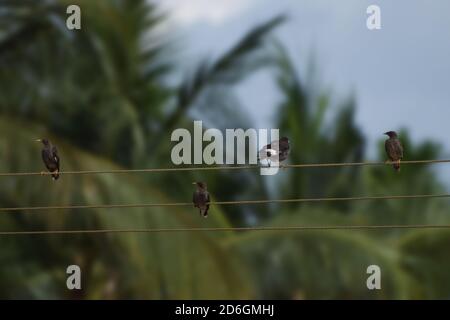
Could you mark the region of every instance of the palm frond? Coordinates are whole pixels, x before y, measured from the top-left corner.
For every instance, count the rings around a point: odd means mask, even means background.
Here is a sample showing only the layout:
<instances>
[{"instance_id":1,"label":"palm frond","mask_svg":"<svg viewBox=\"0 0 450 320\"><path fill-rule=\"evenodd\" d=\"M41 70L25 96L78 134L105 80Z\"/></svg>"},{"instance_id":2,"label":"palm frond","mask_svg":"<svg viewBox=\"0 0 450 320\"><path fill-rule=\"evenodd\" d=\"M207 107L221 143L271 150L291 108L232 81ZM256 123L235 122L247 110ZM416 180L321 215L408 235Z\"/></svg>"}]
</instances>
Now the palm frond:
<instances>
[{"instance_id":1,"label":"palm frond","mask_svg":"<svg viewBox=\"0 0 450 320\"><path fill-rule=\"evenodd\" d=\"M178 97L175 109L172 113L166 120L161 127L161 132L171 132L174 127L186 113L189 108L194 104L197 98L209 88L218 85L229 84L233 84L247 76L260 67L267 64L268 57L266 55L256 56L256 52L262 49L265 41L272 30L285 20L284 16L278 16L254 28L250 31L233 47L212 63L206 60L199 65L194 73L179 86L178 93ZM159 145L159 141L155 140L152 144L151 150L157 149Z\"/></svg>"},{"instance_id":2,"label":"palm frond","mask_svg":"<svg viewBox=\"0 0 450 320\"><path fill-rule=\"evenodd\" d=\"M246 272L236 254L221 245L221 240L233 236L226 233L217 234L195 233L173 234L142 234L59 236L43 236L16 238L5 238L0 245L0 251L5 252L15 243L16 252L8 255L12 260L0 267L0 283L7 284L11 276L16 274L17 297L13 291L2 292L4 298L19 297L48 298L63 297L68 293L59 284L68 264L74 263L80 265L89 282L81 298L106 297L99 291L96 281L102 289L109 280L116 281L114 292L118 298L138 298L203 299L248 298L252 291L250 283L246 279ZM129 176L99 175L76 176L64 175L55 183L48 176L5 179L0 186L0 206L27 206L69 204L132 203L171 202L173 198L146 184L142 178ZM215 209L208 220L200 219L194 209L155 208L150 210L144 209L114 211L105 209L34 212L6 213L0 217L1 230L105 229L138 228L159 228L229 226L219 209ZM41 146L33 140L39 137L47 137L58 146L63 170L118 169L117 165L76 148L64 140L53 135L41 127L2 116L0 120L0 144L2 152L1 172L41 171L43 167L40 156ZM41 274L47 275L42 279L27 285L26 281ZM10 265L18 268L14 274L7 273ZM20 277L21 272L32 272L28 277ZM190 192L185 199L192 198Z\"/></svg>"}]
</instances>

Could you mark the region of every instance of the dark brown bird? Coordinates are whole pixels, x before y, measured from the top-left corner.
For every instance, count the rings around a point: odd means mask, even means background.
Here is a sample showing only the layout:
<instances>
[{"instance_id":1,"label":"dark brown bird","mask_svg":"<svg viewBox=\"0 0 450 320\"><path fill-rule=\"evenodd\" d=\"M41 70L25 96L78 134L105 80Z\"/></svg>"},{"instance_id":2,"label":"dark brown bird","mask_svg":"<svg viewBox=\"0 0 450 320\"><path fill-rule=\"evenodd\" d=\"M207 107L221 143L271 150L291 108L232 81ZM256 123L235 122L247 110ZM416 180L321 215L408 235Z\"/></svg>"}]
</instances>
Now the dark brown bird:
<instances>
[{"instance_id":1,"label":"dark brown bird","mask_svg":"<svg viewBox=\"0 0 450 320\"><path fill-rule=\"evenodd\" d=\"M278 140L271 143L263 147L259 152L258 160L260 161L266 159L270 166L273 161L278 163L286 160L288 156L290 151L290 146L288 137L283 137Z\"/></svg>"},{"instance_id":2,"label":"dark brown bird","mask_svg":"<svg viewBox=\"0 0 450 320\"><path fill-rule=\"evenodd\" d=\"M390 138L385 141L385 149L389 159L392 162L394 162L393 166L396 171L400 171L400 163L403 157L403 148L401 143L396 132L394 131L389 131L384 134L390 136L388 137Z\"/></svg>"},{"instance_id":3,"label":"dark brown bird","mask_svg":"<svg viewBox=\"0 0 450 320\"><path fill-rule=\"evenodd\" d=\"M51 144L51 142L47 139L39 139L35 141L42 142L44 146L44 147L41 154L42 154L42 159L48 171L52 173L52 176L53 180L57 180L59 177L60 164L60 160L58 155L57 148Z\"/></svg>"},{"instance_id":4,"label":"dark brown bird","mask_svg":"<svg viewBox=\"0 0 450 320\"><path fill-rule=\"evenodd\" d=\"M199 208L199 211L200 215L206 218L208 215L209 206L210 198L206 183L202 182L194 182L194 183L197 187L197 188L193 195L193 199L194 207Z\"/></svg>"}]
</instances>

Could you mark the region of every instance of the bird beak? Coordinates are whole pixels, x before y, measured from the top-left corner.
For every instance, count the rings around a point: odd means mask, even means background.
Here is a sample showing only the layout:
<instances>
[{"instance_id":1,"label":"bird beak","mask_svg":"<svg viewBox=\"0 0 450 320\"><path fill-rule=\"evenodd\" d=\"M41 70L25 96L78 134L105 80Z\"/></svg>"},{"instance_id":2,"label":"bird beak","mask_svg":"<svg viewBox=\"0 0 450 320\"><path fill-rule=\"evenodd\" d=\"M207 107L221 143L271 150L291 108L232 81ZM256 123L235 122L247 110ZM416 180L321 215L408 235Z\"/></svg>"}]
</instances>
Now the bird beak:
<instances>
[{"instance_id":1,"label":"bird beak","mask_svg":"<svg viewBox=\"0 0 450 320\"><path fill-rule=\"evenodd\" d=\"M194 182L191 184L195 185L198 183Z\"/></svg>"},{"instance_id":2,"label":"bird beak","mask_svg":"<svg viewBox=\"0 0 450 320\"><path fill-rule=\"evenodd\" d=\"M33 141L39 142L42 142L42 139L37 139Z\"/></svg>"}]
</instances>

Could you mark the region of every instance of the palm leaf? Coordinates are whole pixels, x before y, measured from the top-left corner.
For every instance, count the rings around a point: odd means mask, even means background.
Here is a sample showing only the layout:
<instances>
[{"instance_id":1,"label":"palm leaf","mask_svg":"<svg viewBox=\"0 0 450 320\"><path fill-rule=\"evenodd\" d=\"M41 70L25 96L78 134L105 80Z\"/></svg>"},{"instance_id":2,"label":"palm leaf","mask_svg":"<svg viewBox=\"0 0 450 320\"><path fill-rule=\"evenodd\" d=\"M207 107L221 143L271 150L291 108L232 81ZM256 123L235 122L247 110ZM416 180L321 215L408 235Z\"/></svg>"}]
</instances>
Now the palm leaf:
<instances>
[{"instance_id":1,"label":"palm leaf","mask_svg":"<svg viewBox=\"0 0 450 320\"><path fill-rule=\"evenodd\" d=\"M332 230L309 231L282 231L250 233L231 240L227 244L241 253L253 267L253 278L261 295L260 298L271 299L391 299L407 298L411 281L401 270L397 252L384 243L373 238L361 232ZM343 220L338 214L320 209L305 208L291 213L281 212L275 220L265 225L269 226L320 225L339 225L352 222ZM378 265L382 272L382 290L368 290L366 282L369 276L366 271L369 265Z\"/></svg>"},{"instance_id":2,"label":"palm leaf","mask_svg":"<svg viewBox=\"0 0 450 320\"><path fill-rule=\"evenodd\" d=\"M117 282L113 291L119 298L244 298L250 295L250 286L237 256L219 243L230 234L185 233L171 234L144 234L49 236L40 236L3 239L0 245L2 251L15 243L18 253L12 254L10 263L0 267L0 283L8 283L8 265L18 266L16 287L24 291L8 291L12 296L27 297L63 297L67 292L64 288L65 268L72 263L79 264L87 278L86 287L82 298L106 297L102 288L108 280ZM22 206L115 203L134 203L171 202L170 197L147 185L138 177L122 175L64 175L55 183L48 177L5 177L0 184L1 206ZM0 218L1 230L109 229L134 228L181 228L229 226L220 211L215 209L209 220L201 219L193 208L162 208L123 210L72 210L62 211L5 213ZM62 170L119 169L113 163L82 151L54 136L39 126L2 117L0 121L0 144L2 156L1 172L41 171L43 166L40 157L40 145L32 140L38 137L46 136L58 146L62 162ZM27 278L19 276L21 269L24 273L32 267L30 277L46 276L32 285L43 286L41 290L26 284Z\"/></svg>"},{"instance_id":3,"label":"palm leaf","mask_svg":"<svg viewBox=\"0 0 450 320\"><path fill-rule=\"evenodd\" d=\"M256 52L262 50L264 42L271 31L285 20L284 16L278 16L254 28L245 35L238 43L212 63L206 60L201 63L191 77L187 78L179 87L175 109L172 113L161 126L161 132L171 132L174 127L186 113L189 108L194 104L197 98L209 88L219 85L230 84L234 84L262 66L266 65L269 58L267 55L256 56ZM156 139L152 145L151 150L158 149L160 141Z\"/></svg>"}]
</instances>

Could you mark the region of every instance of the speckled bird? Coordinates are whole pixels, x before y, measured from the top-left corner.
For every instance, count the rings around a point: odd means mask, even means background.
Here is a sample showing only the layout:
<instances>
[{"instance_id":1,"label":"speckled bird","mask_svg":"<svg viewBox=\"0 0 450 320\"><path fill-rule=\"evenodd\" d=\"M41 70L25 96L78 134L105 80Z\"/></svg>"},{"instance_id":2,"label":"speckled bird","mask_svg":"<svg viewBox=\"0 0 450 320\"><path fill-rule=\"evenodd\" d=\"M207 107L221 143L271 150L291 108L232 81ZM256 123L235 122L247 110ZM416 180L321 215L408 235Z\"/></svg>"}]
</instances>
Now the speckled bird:
<instances>
[{"instance_id":1,"label":"speckled bird","mask_svg":"<svg viewBox=\"0 0 450 320\"><path fill-rule=\"evenodd\" d=\"M194 207L199 208L199 211L200 215L206 218L208 215L209 206L210 198L206 183L202 182L194 182L194 183L197 187L197 188L193 195L193 199Z\"/></svg>"},{"instance_id":2,"label":"speckled bird","mask_svg":"<svg viewBox=\"0 0 450 320\"><path fill-rule=\"evenodd\" d=\"M39 139L35 141L42 142L44 146L44 147L41 153L42 155L42 159L48 171L52 173L52 176L51 174L53 180L57 180L59 177L60 164L60 160L58 155L57 148L53 145L51 143L48 139Z\"/></svg>"},{"instance_id":3,"label":"speckled bird","mask_svg":"<svg viewBox=\"0 0 450 320\"><path fill-rule=\"evenodd\" d=\"M387 134L390 138L385 141L385 149L388 157L391 162L394 162L393 166L396 171L400 171L400 163L403 157L403 148L401 143L396 132L394 131L390 131L385 133L386 136Z\"/></svg>"},{"instance_id":4,"label":"speckled bird","mask_svg":"<svg viewBox=\"0 0 450 320\"><path fill-rule=\"evenodd\" d=\"M283 137L278 140L271 143L263 147L259 152L258 159L259 161L263 160L267 160L270 167L271 162L281 162L287 159L290 151L290 146L288 137Z\"/></svg>"}]
</instances>

